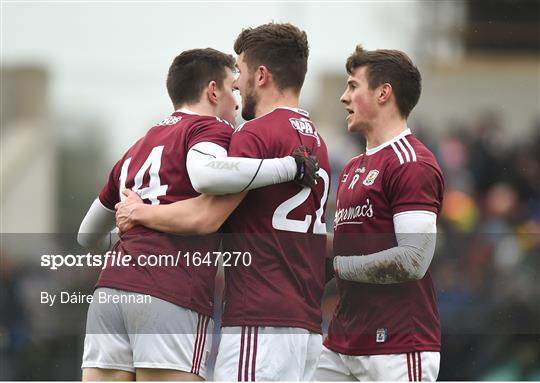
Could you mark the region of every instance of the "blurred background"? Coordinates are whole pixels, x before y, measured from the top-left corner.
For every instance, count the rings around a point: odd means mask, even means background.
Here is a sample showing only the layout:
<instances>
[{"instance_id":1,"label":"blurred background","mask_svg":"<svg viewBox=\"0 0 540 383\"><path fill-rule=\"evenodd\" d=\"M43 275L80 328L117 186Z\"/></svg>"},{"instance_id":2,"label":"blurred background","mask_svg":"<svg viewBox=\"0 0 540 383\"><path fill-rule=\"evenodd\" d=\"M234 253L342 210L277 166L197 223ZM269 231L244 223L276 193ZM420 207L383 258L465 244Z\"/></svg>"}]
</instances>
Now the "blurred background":
<instances>
[{"instance_id":1,"label":"blurred background","mask_svg":"<svg viewBox=\"0 0 540 383\"><path fill-rule=\"evenodd\" d=\"M1 138L0 355L0 380L78 380L87 305L70 305L48 310L39 304L39 291L66 289L91 293L97 270L71 268L50 273L39 267L39 254L70 248L82 218L107 178L110 168L126 149L150 127L173 111L165 89L166 72L173 58L183 50L210 46L232 54L232 44L242 28L273 21L294 23L308 33L311 49L308 73L301 100L328 143L334 175L326 221L332 222L336 179L348 159L366 150L361 138L347 135L344 110L338 101L346 81L345 60L359 42L367 49L394 48L407 52L418 65L423 77L423 94L409 121L409 126L436 155L446 177L446 194L439 229L438 249L431 268L438 292L443 328L440 380L540 380L540 2L526 0L487 1L441 1L289 3L165 2L1 2ZM335 302L335 284L329 283L323 303L326 326Z\"/></svg>"}]
</instances>

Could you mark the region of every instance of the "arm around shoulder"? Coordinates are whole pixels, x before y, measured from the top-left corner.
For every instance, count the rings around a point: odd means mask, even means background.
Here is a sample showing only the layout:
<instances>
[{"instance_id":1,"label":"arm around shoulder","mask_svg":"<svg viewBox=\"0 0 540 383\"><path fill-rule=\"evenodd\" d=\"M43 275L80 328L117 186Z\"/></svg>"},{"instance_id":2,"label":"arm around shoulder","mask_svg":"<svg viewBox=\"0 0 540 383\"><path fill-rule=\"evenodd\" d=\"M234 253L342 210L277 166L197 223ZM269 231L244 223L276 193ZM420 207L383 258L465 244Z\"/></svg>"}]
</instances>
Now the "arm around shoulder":
<instances>
[{"instance_id":1,"label":"arm around shoulder","mask_svg":"<svg viewBox=\"0 0 540 383\"><path fill-rule=\"evenodd\" d=\"M141 225L159 231L184 235L207 235L218 231L228 217L240 203L247 193L247 192L223 196L203 195L190 199L176 202L171 204L154 206L150 205L140 204L133 210L131 219L134 224Z\"/></svg>"}]
</instances>

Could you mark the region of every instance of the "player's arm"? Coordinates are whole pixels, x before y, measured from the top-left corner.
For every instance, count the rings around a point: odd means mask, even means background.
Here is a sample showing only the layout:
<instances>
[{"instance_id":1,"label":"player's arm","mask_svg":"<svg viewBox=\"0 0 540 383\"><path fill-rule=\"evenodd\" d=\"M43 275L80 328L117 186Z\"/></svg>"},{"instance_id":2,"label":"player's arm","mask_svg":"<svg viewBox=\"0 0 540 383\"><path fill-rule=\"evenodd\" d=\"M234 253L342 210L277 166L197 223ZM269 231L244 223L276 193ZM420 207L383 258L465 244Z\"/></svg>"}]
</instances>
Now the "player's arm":
<instances>
[{"instance_id":1,"label":"player's arm","mask_svg":"<svg viewBox=\"0 0 540 383\"><path fill-rule=\"evenodd\" d=\"M181 234L203 235L216 232L245 196L247 190L293 179L303 186L314 186L319 164L315 156L311 156L302 148L297 148L290 157L270 160L266 160L237 157L226 157L226 151L221 146L207 142L192 146L187 163L188 175L195 189L207 191L200 187L202 183L222 192L240 191L235 195L219 196L203 195L189 200L179 201L172 204L155 206L143 205L138 195L130 191L125 192L127 199L116 205L116 212L117 225L122 233L139 224L158 231ZM286 169L293 160L295 172Z\"/></svg>"},{"instance_id":2,"label":"player's arm","mask_svg":"<svg viewBox=\"0 0 540 383\"><path fill-rule=\"evenodd\" d=\"M339 278L351 281L375 284L388 284L408 282L422 279L427 271L434 254L436 241L436 214L429 211L409 211L396 214L393 219L398 246L372 254L357 256L336 256L333 263L336 274Z\"/></svg>"},{"instance_id":3,"label":"player's arm","mask_svg":"<svg viewBox=\"0 0 540 383\"><path fill-rule=\"evenodd\" d=\"M217 232L227 218L241 202L247 193L245 192L223 196L202 195L198 197L163 205L152 205L144 204L138 195L127 188L123 193L127 198L116 205L116 222L121 232L125 232L135 226L140 225L162 232L189 235L204 235Z\"/></svg>"},{"instance_id":4,"label":"player's arm","mask_svg":"<svg viewBox=\"0 0 540 383\"><path fill-rule=\"evenodd\" d=\"M81 223L78 233L77 240L80 245L88 249L98 251L105 251L110 248L113 240L111 231L115 228L115 211L109 209L104 206L98 198L96 198L90 207Z\"/></svg>"},{"instance_id":5,"label":"player's arm","mask_svg":"<svg viewBox=\"0 0 540 383\"><path fill-rule=\"evenodd\" d=\"M80 245L90 250L103 252L109 249L118 239L118 232L116 229L114 205L119 201L119 192L118 187L119 173L124 160L123 156L114 166L110 172L108 180L103 187L98 196L93 202L82 221L79 230L77 240Z\"/></svg>"},{"instance_id":6,"label":"player's arm","mask_svg":"<svg viewBox=\"0 0 540 383\"><path fill-rule=\"evenodd\" d=\"M186 164L190 180L194 189L199 193L210 194L232 194L266 186L295 180L303 186L313 187L318 167L316 158L298 149L292 155L281 158L265 159L260 159L237 157L227 157L227 151L221 146L211 142L200 142L191 147L187 155Z\"/></svg>"}]
</instances>

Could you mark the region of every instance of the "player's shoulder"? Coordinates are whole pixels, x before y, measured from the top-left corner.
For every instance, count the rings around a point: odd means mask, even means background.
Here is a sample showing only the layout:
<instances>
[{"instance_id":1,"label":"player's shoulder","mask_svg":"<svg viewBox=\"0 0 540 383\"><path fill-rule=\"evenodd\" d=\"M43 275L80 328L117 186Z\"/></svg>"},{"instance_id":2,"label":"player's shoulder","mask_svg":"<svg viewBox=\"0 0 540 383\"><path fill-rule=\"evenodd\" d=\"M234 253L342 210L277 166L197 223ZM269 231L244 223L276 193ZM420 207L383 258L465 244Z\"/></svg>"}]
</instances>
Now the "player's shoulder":
<instances>
[{"instance_id":1,"label":"player's shoulder","mask_svg":"<svg viewBox=\"0 0 540 383\"><path fill-rule=\"evenodd\" d=\"M416 137L412 134L406 134L392 141L385 149L385 161L387 168L394 169L399 169L403 170L407 169L422 168L427 166L432 167L440 171L440 169L436 159L432 152Z\"/></svg>"},{"instance_id":2,"label":"player's shoulder","mask_svg":"<svg viewBox=\"0 0 540 383\"><path fill-rule=\"evenodd\" d=\"M315 133L316 135L316 128L307 111L302 109L296 108L281 107L275 109L272 113L266 116L268 121L272 122L281 123L288 127L290 127L302 134L311 135Z\"/></svg>"},{"instance_id":3,"label":"player's shoulder","mask_svg":"<svg viewBox=\"0 0 540 383\"><path fill-rule=\"evenodd\" d=\"M343 169L343 171L344 173L349 171L349 170L355 166L356 166L362 162L362 160L365 156L365 154L363 153L361 154L360 154L351 158L346 164Z\"/></svg>"},{"instance_id":4,"label":"player's shoulder","mask_svg":"<svg viewBox=\"0 0 540 383\"><path fill-rule=\"evenodd\" d=\"M198 132L213 132L223 134L231 135L235 128L229 123L215 116L200 115L193 113L184 113L177 111L160 121L147 131L146 135L141 139L150 140L156 137L160 137L167 132L175 132L179 134L185 134L189 135L194 134L198 134Z\"/></svg>"},{"instance_id":5,"label":"player's shoulder","mask_svg":"<svg viewBox=\"0 0 540 383\"><path fill-rule=\"evenodd\" d=\"M189 126L212 125L221 126L225 126L229 129L233 130L234 128L230 123L216 116L202 115L194 113L188 113L180 111L175 111L170 115L164 118L154 125L154 128L169 126L184 127Z\"/></svg>"},{"instance_id":6,"label":"player's shoulder","mask_svg":"<svg viewBox=\"0 0 540 383\"><path fill-rule=\"evenodd\" d=\"M234 131L235 134L240 133L244 133L248 132L253 133L258 133L264 125L265 126L269 121L273 120L273 112L264 115L244 122L237 126Z\"/></svg>"},{"instance_id":7,"label":"player's shoulder","mask_svg":"<svg viewBox=\"0 0 540 383\"><path fill-rule=\"evenodd\" d=\"M253 135L258 137L263 135L266 129L263 128L267 121L264 119L265 115L261 117L246 121L240 124L234 129L233 136L239 137L242 136L242 137L253 136Z\"/></svg>"},{"instance_id":8,"label":"player's shoulder","mask_svg":"<svg viewBox=\"0 0 540 383\"><path fill-rule=\"evenodd\" d=\"M196 115L194 116L190 116L189 121L192 127L211 127L215 128L224 129L233 132L235 127L227 121L215 116Z\"/></svg>"},{"instance_id":9,"label":"player's shoulder","mask_svg":"<svg viewBox=\"0 0 540 383\"><path fill-rule=\"evenodd\" d=\"M309 118L309 113L301 109L285 107L278 107L270 112L257 118L245 122L237 127L234 134L238 136L242 135L246 137L255 137L264 142L271 142L277 145L283 145L300 136L306 136L306 139L315 139L317 148L323 146L326 153L326 146L313 123Z\"/></svg>"},{"instance_id":10,"label":"player's shoulder","mask_svg":"<svg viewBox=\"0 0 540 383\"><path fill-rule=\"evenodd\" d=\"M249 126L246 130L244 130L244 128L249 121L245 121L237 126L234 130L234 132L235 134L240 132L242 131L247 131L251 129Z\"/></svg>"},{"instance_id":11,"label":"player's shoulder","mask_svg":"<svg viewBox=\"0 0 540 383\"><path fill-rule=\"evenodd\" d=\"M241 124L236 128L235 132L248 131L256 132L261 127L272 125L291 124L296 129L313 129L313 124L309 118L309 113L304 110L296 108L279 107L274 109L270 112L261 116L245 122Z\"/></svg>"}]
</instances>

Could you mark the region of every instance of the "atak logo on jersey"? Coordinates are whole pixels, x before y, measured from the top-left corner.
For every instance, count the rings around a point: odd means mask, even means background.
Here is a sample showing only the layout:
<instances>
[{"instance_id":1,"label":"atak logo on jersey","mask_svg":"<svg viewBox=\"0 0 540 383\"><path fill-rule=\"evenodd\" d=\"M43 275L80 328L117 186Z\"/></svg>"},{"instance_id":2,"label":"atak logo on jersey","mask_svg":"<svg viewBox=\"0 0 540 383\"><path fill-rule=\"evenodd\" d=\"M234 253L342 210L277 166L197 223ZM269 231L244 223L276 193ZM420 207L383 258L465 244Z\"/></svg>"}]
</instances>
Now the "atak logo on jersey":
<instances>
[{"instance_id":1,"label":"atak logo on jersey","mask_svg":"<svg viewBox=\"0 0 540 383\"><path fill-rule=\"evenodd\" d=\"M317 132L314 128L311 121L306 118L295 119L297 118L290 118L289 120L293 128L297 130L300 134L313 137L317 140L317 146L320 146L320 139Z\"/></svg>"},{"instance_id":2,"label":"atak logo on jersey","mask_svg":"<svg viewBox=\"0 0 540 383\"><path fill-rule=\"evenodd\" d=\"M379 173L379 171L377 170L371 170L366 177L363 182L364 185L367 186L373 185L373 184Z\"/></svg>"}]
</instances>

